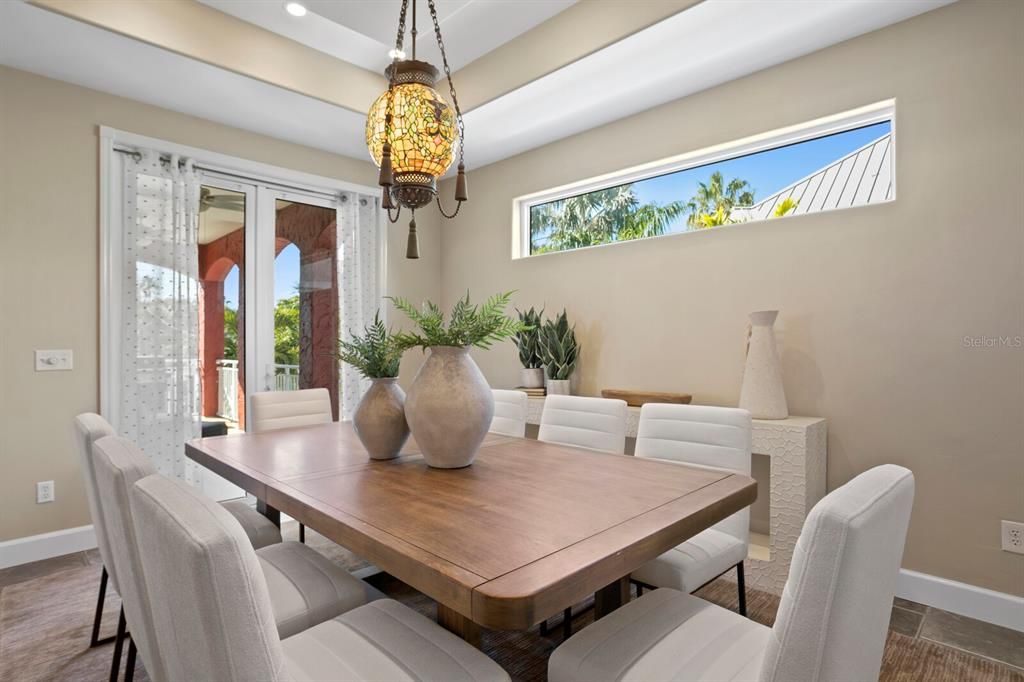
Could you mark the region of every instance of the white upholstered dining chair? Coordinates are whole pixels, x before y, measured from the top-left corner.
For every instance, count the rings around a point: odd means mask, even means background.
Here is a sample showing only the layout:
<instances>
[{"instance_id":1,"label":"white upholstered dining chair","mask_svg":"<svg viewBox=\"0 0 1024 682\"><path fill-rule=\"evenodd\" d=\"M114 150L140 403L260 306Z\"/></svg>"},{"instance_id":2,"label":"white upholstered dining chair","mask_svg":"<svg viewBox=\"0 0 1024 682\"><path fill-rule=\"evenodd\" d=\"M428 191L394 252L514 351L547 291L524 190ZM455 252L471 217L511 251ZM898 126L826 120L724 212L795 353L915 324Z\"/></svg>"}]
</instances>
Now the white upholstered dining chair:
<instances>
[{"instance_id":1,"label":"white upholstered dining chair","mask_svg":"<svg viewBox=\"0 0 1024 682\"><path fill-rule=\"evenodd\" d=\"M624 454L628 409L624 400L561 395L546 396L538 436L540 441L573 446L616 454Z\"/></svg>"},{"instance_id":2,"label":"white upholstered dining chair","mask_svg":"<svg viewBox=\"0 0 1024 682\"><path fill-rule=\"evenodd\" d=\"M127 624L132 634L133 647L129 650L128 673L132 672L135 645L142 655L147 671L154 680L166 679L165 662L152 635L152 613L138 547L140 527L132 521L127 491L141 478L160 476L144 453L129 440L110 435L95 442L92 456L98 491L101 499L100 512L105 520L114 569L122 581L121 593ZM353 576L312 549L297 542L282 542L255 550L260 570L267 587L275 624L281 637L288 637L384 595ZM244 531L231 514L227 513L228 523L245 537ZM224 508L195 491L195 495L215 507Z\"/></svg>"},{"instance_id":3,"label":"white upholstered dining chair","mask_svg":"<svg viewBox=\"0 0 1024 682\"><path fill-rule=\"evenodd\" d=\"M572 446L614 454L624 454L628 412L627 402L616 399L562 395L549 395L545 399L538 435L539 441ZM568 638L572 633L572 607L563 610L563 637ZM548 626L545 620L541 625L541 634L547 634Z\"/></svg>"},{"instance_id":4,"label":"white upholstered dining chair","mask_svg":"<svg viewBox=\"0 0 1024 682\"><path fill-rule=\"evenodd\" d=\"M108 581L115 591L119 591L117 578L112 558L105 519L101 511L101 497L98 493L92 454L92 446L98 439L117 434L108 421L96 413L82 413L74 419L74 443L79 455L90 513L103 566L93 624L91 632L90 647L114 640L116 636L100 639L99 634ZM235 500L222 503L241 525L255 548L281 542L280 532L273 523L246 504L244 500Z\"/></svg>"},{"instance_id":5,"label":"white upholstered dining chair","mask_svg":"<svg viewBox=\"0 0 1024 682\"><path fill-rule=\"evenodd\" d=\"M734 408L648 403L641 408L635 452L636 457L655 458L708 468L721 469L749 476L751 471L751 417L748 411ZM743 562L748 554L750 514L748 506L646 564L631 574L631 579L642 587L667 587L690 593L735 567L737 575L739 613L746 616L746 601Z\"/></svg>"},{"instance_id":6,"label":"white upholstered dining chair","mask_svg":"<svg viewBox=\"0 0 1024 682\"><path fill-rule=\"evenodd\" d=\"M494 400L494 414L489 431L498 434L523 438L526 433L528 398L527 394L521 391L511 390L492 389Z\"/></svg>"},{"instance_id":7,"label":"white upholstered dining chair","mask_svg":"<svg viewBox=\"0 0 1024 682\"><path fill-rule=\"evenodd\" d=\"M280 429L329 423L333 421L333 412L329 393L325 387L292 391L271 391L252 393L249 398L251 410L251 432L258 433ZM305 525L299 523L299 542L305 542Z\"/></svg>"},{"instance_id":8,"label":"white upholstered dining chair","mask_svg":"<svg viewBox=\"0 0 1024 682\"><path fill-rule=\"evenodd\" d=\"M687 681L828 682L839 680L874 680L879 674L889 620L914 494L914 480L911 471L895 465L882 465L865 472L821 500L808 515L798 542L773 628L769 628L693 596L671 589L655 589L589 626L558 647L549 660L549 682Z\"/></svg>"},{"instance_id":9,"label":"white upholstered dining chair","mask_svg":"<svg viewBox=\"0 0 1024 682\"><path fill-rule=\"evenodd\" d=\"M184 485L157 475L139 480L130 492L131 508L151 602L162 604L154 613L154 632L165 661L169 680L216 680L223 682L297 680L407 680L416 679L508 682L509 676L483 653L411 610L389 599L378 600L290 637L282 638L275 625L271 601L256 555L224 511Z\"/></svg>"}]
</instances>

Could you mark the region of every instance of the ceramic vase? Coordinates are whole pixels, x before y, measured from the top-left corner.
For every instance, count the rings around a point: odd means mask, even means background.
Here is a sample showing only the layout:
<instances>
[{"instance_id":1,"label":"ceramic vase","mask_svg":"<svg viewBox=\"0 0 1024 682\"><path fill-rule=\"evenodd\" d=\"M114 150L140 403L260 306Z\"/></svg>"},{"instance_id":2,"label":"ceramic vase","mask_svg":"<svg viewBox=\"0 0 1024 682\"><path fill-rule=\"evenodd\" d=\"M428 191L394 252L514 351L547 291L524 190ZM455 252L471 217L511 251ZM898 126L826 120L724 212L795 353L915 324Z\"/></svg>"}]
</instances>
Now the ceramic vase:
<instances>
[{"instance_id":1,"label":"ceramic vase","mask_svg":"<svg viewBox=\"0 0 1024 682\"><path fill-rule=\"evenodd\" d=\"M549 395L570 395L571 391L571 381L567 379L563 380L549 379L547 383L546 392Z\"/></svg>"},{"instance_id":2,"label":"ceramic vase","mask_svg":"<svg viewBox=\"0 0 1024 682\"><path fill-rule=\"evenodd\" d=\"M406 418L413 435L427 464L436 468L461 468L471 464L491 423L494 410L494 400L490 387L466 348L445 346L436 346L428 349L428 357L418 372L410 388L405 405Z\"/></svg>"},{"instance_id":3,"label":"ceramic vase","mask_svg":"<svg viewBox=\"0 0 1024 682\"><path fill-rule=\"evenodd\" d=\"M539 388L544 387L544 367L539 368L525 368L521 369L521 386L525 388Z\"/></svg>"},{"instance_id":4,"label":"ceramic vase","mask_svg":"<svg viewBox=\"0 0 1024 682\"><path fill-rule=\"evenodd\" d=\"M760 311L749 314L751 325L744 374L739 403L739 407L748 410L753 418L762 419L784 419L788 417L788 408L783 388L781 367L778 355L773 326L779 311Z\"/></svg>"},{"instance_id":5,"label":"ceramic vase","mask_svg":"<svg viewBox=\"0 0 1024 682\"><path fill-rule=\"evenodd\" d=\"M353 423L356 433L367 450L371 459L382 460L391 459L397 456L408 438L410 432L405 415L405 394L397 382L397 378L375 378L361 400L353 416Z\"/></svg>"}]
</instances>

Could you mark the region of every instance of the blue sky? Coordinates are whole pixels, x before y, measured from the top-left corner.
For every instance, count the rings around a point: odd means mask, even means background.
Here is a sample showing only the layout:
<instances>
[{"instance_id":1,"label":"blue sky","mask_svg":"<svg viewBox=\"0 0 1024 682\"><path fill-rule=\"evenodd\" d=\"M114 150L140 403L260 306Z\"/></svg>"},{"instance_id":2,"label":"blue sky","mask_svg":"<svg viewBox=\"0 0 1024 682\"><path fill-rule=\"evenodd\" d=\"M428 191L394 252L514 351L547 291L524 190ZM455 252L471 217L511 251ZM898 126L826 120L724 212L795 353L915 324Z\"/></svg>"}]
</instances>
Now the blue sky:
<instances>
[{"instance_id":1,"label":"blue sky","mask_svg":"<svg viewBox=\"0 0 1024 682\"><path fill-rule=\"evenodd\" d=\"M888 132L891 128L889 121L861 128L721 162L635 183L634 188L641 203L651 202L667 203L677 199L687 200L695 194L698 181L706 181L713 171L721 171L727 181L735 177L746 179L755 192L755 201L768 196Z\"/></svg>"},{"instance_id":2,"label":"blue sky","mask_svg":"<svg viewBox=\"0 0 1024 682\"><path fill-rule=\"evenodd\" d=\"M747 180L754 192L755 202L772 194L889 132L892 123L884 122L791 145L645 180L634 183L634 190L640 202L664 204L677 200L688 201L696 192L698 182L706 182L713 171L721 171L726 183L737 177ZM682 216L667 231L673 232L686 231L686 216Z\"/></svg>"},{"instance_id":3,"label":"blue sky","mask_svg":"<svg viewBox=\"0 0 1024 682\"><path fill-rule=\"evenodd\" d=\"M275 305L280 299L290 297L296 293L299 282L300 261L298 248L293 244L288 244L275 259L274 284ZM227 307L238 309L238 267L233 267L225 279L224 288L224 294Z\"/></svg>"}]
</instances>

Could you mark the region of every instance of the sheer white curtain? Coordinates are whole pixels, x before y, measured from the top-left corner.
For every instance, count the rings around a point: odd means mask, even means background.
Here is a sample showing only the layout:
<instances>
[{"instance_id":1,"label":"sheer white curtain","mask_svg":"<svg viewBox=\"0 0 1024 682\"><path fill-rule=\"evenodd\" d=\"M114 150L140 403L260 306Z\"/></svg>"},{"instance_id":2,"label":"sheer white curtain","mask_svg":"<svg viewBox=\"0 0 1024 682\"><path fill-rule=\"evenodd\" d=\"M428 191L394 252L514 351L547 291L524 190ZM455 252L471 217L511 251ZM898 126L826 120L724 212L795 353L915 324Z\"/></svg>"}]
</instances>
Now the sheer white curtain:
<instances>
[{"instance_id":1,"label":"sheer white curtain","mask_svg":"<svg viewBox=\"0 0 1024 682\"><path fill-rule=\"evenodd\" d=\"M124 158L123 213L122 349L120 387L119 433L135 442L153 461L161 473L199 486L201 470L184 456L184 442L201 434L198 353L198 234L199 180L191 161L175 156L162 162L159 153L145 149L138 155Z\"/></svg>"},{"instance_id":2,"label":"sheer white curtain","mask_svg":"<svg viewBox=\"0 0 1024 682\"><path fill-rule=\"evenodd\" d=\"M337 261L339 270L340 319L339 332L344 339L353 333L361 333L383 303L383 292L381 264L384 234L378 197L354 193L343 193L339 200L337 215L339 254ZM343 363L340 372L341 419L351 419L361 397L369 384L355 369Z\"/></svg>"}]
</instances>

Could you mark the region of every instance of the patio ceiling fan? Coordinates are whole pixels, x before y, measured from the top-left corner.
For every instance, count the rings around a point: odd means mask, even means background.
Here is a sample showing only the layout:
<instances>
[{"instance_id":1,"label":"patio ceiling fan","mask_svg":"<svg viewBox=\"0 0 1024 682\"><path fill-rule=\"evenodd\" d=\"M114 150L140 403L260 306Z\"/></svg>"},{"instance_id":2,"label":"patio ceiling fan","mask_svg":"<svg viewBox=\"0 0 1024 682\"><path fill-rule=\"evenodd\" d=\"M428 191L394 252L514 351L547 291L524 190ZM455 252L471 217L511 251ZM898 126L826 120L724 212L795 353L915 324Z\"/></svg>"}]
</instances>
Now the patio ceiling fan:
<instances>
[{"instance_id":1,"label":"patio ceiling fan","mask_svg":"<svg viewBox=\"0 0 1024 682\"><path fill-rule=\"evenodd\" d=\"M200 213L204 212L211 208L229 211L240 212L244 211L245 205L245 196L241 194L230 193L220 194L214 194L210 188L206 187L201 187L200 198Z\"/></svg>"}]
</instances>

